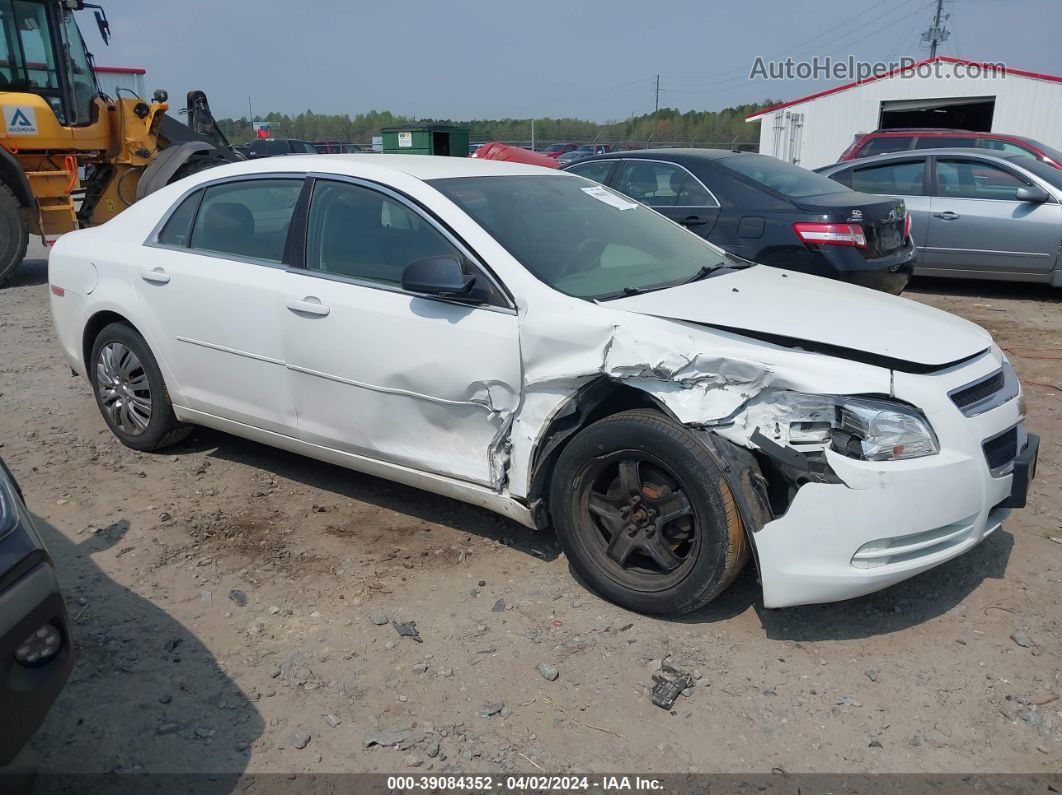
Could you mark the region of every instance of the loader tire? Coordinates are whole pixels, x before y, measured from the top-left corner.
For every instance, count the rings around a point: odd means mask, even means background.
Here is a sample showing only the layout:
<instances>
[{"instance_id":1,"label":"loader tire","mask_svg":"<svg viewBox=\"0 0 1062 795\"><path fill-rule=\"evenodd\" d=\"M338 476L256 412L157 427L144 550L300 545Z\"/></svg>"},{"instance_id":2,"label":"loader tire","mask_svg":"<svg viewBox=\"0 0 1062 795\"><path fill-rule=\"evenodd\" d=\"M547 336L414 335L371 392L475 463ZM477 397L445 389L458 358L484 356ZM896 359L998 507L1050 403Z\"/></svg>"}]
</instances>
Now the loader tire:
<instances>
[{"instance_id":1,"label":"loader tire","mask_svg":"<svg viewBox=\"0 0 1062 795\"><path fill-rule=\"evenodd\" d=\"M191 158L176 169L168 184L171 184L181 179L221 165L225 165L228 161L217 157L209 156L199 156Z\"/></svg>"},{"instance_id":2,"label":"loader tire","mask_svg":"<svg viewBox=\"0 0 1062 795\"><path fill-rule=\"evenodd\" d=\"M15 196L6 185L0 184L0 286L4 283L14 272L24 259L28 243L28 231L21 207Z\"/></svg>"}]
</instances>

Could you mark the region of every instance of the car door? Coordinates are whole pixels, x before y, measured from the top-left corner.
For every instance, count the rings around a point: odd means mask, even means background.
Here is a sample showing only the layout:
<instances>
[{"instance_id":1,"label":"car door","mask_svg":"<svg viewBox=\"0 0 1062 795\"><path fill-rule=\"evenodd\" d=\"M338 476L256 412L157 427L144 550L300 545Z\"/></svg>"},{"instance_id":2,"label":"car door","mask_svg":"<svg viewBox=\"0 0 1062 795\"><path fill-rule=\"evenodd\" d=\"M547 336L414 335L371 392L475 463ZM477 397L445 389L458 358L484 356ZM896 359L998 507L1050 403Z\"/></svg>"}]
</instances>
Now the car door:
<instances>
[{"instance_id":1,"label":"car door","mask_svg":"<svg viewBox=\"0 0 1062 795\"><path fill-rule=\"evenodd\" d=\"M517 317L511 304L466 248L424 211L400 195L370 183L317 178L307 216L304 267L287 272L283 326L291 389L298 418L298 434L307 442L499 488L503 474L500 445L509 413L516 407L521 380ZM457 256L469 273L493 288L490 302L476 305L414 294L401 288L401 275L408 262L430 256Z\"/></svg>"},{"instance_id":2,"label":"car door","mask_svg":"<svg viewBox=\"0 0 1062 795\"><path fill-rule=\"evenodd\" d=\"M718 219L720 204L699 179L682 166L662 161L629 158L623 160L620 170L611 179L615 189L651 207L672 220L685 226L703 237L708 237Z\"/></svg>"},{"instance_id":3,"label":"car door","mask_svg":"<svg viewBox=\"0 0 1062 795\"><path fill-rule=\"evenodd\" d=\"M305 177L271 175L225 181L199 189L182 199L151 241L143 262L131 274L154 343L177 382L175 388L186 407L281 433L294 434L293 408L284 363L284 346L280 324L285 284L282 265L288 228Z\"/></svg>"},{"instance_id":4,"label":"car door","mask_svg":"<svg viewBox=\"0 0 1062 795\"><path fill-rule=\"evenodd\" d=\"M920 265L926 255L925 247L928 236L931 202L926 185L927 157L913 157L854 167L831 177L857 191L898 197L903 199L912 220L912 236L917 248Z\"/></svg>"},{"instance_id":5,"label":"car door","mask_svg":"<svg viewBox=\"0 0 1062 795\"><path fill-rule=\"evenodd\" d=\"M1032 181L1015 171L993 162L970 157L935 157L935 187L931 201L931 212L925 259L919 267L976 273L1011 274L1044 274L1055 267L1062 235L1062 210L1055 200L1039 203L1017 201L1017 189L1035 185Z\"/></svg>"}]
</instances>

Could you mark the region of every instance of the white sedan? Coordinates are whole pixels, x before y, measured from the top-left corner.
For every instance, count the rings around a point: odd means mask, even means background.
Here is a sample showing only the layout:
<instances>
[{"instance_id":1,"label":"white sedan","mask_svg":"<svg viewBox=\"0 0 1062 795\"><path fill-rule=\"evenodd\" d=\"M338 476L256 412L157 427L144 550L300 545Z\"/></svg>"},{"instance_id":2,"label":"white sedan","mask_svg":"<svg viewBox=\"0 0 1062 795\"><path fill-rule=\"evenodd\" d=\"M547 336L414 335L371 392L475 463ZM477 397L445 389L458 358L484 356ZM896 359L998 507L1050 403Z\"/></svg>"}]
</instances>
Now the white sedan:
<instances>
[{"instance_id":1,"label":"white sedan","mask_svg":"<svg viewBox=\"0 0 1062 795\"><path fill-rule=\"evenodd\" d=\"M50 255L49 276L54 327L71 368L89 381L106 424L130 448L153 451L182 440L192 425L206 426L486 507L533 528L552 526L577 573L609 600L648 614L694 610L722 592L754 552L768 608L859 596L902 580L965 552L999 527L1011 508L1023 506L1035 465L1037 436L1025 433L1020 387L1005 357L983 328L904 299L836 282L730 259L717 248L640 204L575 175L510 163L428 156L348 155L266 159L218 167L163 188L101 227L64 235Z\"/></svg>"}]
</instances>

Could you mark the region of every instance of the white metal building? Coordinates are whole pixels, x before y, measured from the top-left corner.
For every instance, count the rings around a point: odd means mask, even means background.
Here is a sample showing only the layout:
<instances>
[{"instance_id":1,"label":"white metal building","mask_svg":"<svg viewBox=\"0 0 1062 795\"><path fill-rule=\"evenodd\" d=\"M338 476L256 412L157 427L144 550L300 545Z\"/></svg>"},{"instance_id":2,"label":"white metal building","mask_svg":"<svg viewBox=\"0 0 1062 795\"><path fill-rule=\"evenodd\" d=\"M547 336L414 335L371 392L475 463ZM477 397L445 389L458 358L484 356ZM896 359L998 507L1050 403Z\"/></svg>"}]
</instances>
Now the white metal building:
<instances>
[{"instance_id":1,"label":"white metal building","mask_svg":"<svg viewBox=\"0 0 1062 795\"><path fill-rule=\"evenodd\" d=\"M132 91L139 97L146 100L150 99L145 90L145 70L141 68L96 66L94 70L103 93L117 100L120 88L127 99L129 96L128 91Z\"/></svg>"},{"instance_id":2,"label":"white metal building","mask_svg":"<svg viewBox=\"0 0 1062 795\"><path fill-rule=\"evenodd\" d=\"M858 134L881 128L938 127L1013 134L1032 138L1057 149L1062 149L1062 78L1008 68L1004 71L982 68L980 77L969 75L985 64L940 56L858 82L851 83L765 109L745 119L749 122L761 121L760 151L812 169L835 162Z\"/></svg>"}]
</instances>

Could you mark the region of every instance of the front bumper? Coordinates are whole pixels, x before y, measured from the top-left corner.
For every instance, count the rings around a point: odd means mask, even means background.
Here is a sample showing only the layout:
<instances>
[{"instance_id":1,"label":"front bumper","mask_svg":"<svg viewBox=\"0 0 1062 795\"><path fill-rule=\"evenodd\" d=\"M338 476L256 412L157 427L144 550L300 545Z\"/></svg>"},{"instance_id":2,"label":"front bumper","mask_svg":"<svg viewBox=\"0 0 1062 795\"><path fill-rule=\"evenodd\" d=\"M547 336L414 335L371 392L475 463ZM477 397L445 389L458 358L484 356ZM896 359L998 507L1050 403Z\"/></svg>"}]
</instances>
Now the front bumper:
<instances>
[{"instance_id":1,"label":"front bumper","mask_svg":"<svg viewBox=\"0 0 1062 795\"><path fill-rule=\"evenodd\" d=\"M0 459L0 487L14 506L14 522L0 538L0 769L14 759L39 727L69 676L74 660L68 615L52 563L31 515L23 503L13 478ZM39 629L49 624L58 631L61 642L56 656L34 665L23 665L15 660L16 651Z\"/></svg>"},{"instance_id":2,"label":"front bumper","mask_svg":"<svg viewBox=\"0 0 1062 795\"><path fill-rule=\"evenodd\" d=\"M871 593L916 575L966 552L1000 527L1013 507L1023 507L1029 482L1034 474L1038 438L1024 432L1019 398L1011 400L983 414L967 418L945 397L951 389L979 378L999 366L999 360L988 354L973 365L939 375L895 374L896 396L916 405L938 407L926 412L941 442L941 453L917 459L891 462L861 462L827 451L828 460L842 484L808 483L799 488L786 513L753 534L763 588L764 605L771 608L837 601ZM982 442L1009 428L1016 428L1020 442L1013 467L993 475L986 458Z\"/></svg>"},{"instance_id":3,"label":"front bumper","mask_svg":"<svg viewBox=\"0 0 1062 795\"><path fill-rule=\"evenodd\" d=\"M67 613L53 569L48 563L41 563L0 595L0 702L3 706L4 717L0 724L0 766L10 762L38 729L67 679L73 664ZM59 629L63 642L59 653L46 663L33 667L22 666L13 659L17 649L37 628L50 623Z\"/></svg>"}]
</instances>

